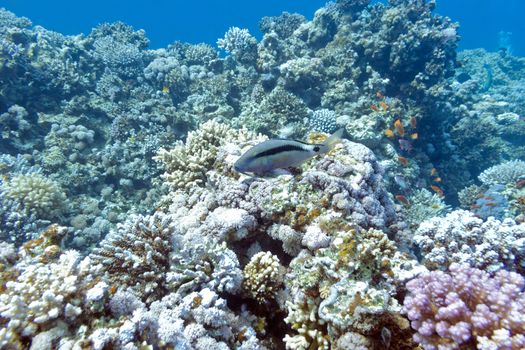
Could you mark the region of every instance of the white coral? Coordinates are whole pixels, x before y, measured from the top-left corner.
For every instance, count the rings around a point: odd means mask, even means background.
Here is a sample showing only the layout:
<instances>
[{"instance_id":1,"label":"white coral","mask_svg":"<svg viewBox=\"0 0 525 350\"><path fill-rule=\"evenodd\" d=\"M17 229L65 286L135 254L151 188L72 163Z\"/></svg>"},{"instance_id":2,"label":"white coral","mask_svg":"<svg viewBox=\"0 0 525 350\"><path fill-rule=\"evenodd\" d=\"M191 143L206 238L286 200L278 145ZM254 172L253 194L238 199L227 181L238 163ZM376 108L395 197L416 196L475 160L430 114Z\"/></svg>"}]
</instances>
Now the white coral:
<instances>
[{"instance_id":1,"label":"white coral","mask_svg":"<svg viewBox=\"0 0 525 350\"><path fill-rule=\"evenodd\" d=\"M508 218L502 222L491 217L485 222L467 211L459 210L452 212L443 218L433 218L422 223L417 230L414 237L414 242L420 249L424 258L425 265L430 268L446 268L453 262L463 263L467 262L478 268L493 272L503 268L514 270L523 270L525 266L525 224L517 224Z\"/></svg>"},{"instance_id":2,"label":"white coral","mask_svg":"<svg viewBox=\"0 0 525 350\"><path fill-rule=\"evenodd\" d=\"M505 185L514 183L525 177L525 162L520 160L513 160L511 161L507 161L491 167L483 171L478 177L481 182L486 185L489 186L497 184L501 184Z\"/></svg>"}]
</instances>

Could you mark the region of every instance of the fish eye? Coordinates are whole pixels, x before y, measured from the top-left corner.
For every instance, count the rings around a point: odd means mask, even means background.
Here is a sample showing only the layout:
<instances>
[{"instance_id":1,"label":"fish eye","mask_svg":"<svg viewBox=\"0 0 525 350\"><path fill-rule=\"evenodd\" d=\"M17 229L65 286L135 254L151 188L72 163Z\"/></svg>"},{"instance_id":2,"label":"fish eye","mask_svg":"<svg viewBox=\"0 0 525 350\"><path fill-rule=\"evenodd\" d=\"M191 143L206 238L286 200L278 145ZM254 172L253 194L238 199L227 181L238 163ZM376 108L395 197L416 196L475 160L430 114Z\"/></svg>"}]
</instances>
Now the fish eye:
<instances>
[{"instance_id":1,"label":"fish eye","mask_svg":"<svg viewBox=\"0 0 525 350\"><path fill-rule=\"evenodd\" d=\"M319 152L320 148L319 146L316 146L313 148L314 152Z\"/></svg>"}]
</instances>

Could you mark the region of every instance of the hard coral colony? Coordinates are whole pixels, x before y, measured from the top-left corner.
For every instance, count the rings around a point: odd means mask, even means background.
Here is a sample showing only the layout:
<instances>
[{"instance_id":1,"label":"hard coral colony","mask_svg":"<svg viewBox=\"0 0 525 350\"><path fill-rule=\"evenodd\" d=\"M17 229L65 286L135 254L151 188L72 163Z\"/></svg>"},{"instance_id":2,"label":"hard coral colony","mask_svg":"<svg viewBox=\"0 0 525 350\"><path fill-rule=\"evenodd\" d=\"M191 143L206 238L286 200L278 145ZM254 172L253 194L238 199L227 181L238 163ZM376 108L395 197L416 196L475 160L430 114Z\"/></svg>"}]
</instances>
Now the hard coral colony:
<instances>
[{"instance_id":1,"label":"hard coral colony","mask_svg":"<svg viewBox=\"0 0 525 350\"><path fill-rule=\"evenodd\" d=\"M165 48L150 51L145 33L120 22L98 25L88 36L66 36L31 24L30 20L0 8L0 349L293 349L525 349L525 281L525 161L525 129L522 93L525 80L525 58L473 49L457 53L457 24L433 12L434 1L391 0L386 4L364 0L336 0L315 11L312 21L292 12L261 19L262 38L259 42L248 30L232 26L216 46L176 42Z\"/></svg>"}]
</instances>

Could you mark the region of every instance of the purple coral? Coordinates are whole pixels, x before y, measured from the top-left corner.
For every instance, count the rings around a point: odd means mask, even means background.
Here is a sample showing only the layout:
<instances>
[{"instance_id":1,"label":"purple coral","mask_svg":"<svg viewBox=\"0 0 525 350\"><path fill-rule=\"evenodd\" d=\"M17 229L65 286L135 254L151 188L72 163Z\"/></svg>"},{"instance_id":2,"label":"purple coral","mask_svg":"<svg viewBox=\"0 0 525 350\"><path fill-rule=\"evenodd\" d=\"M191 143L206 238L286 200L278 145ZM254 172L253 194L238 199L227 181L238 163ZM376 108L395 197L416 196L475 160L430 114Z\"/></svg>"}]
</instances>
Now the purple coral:
<instances>
[{"instance_id":1,"label":"purple coral","mask_svg":"<svg viewBox=\"0 0 525 350\"><path fill-rule=\"evenodd\" d=\"M413 338L426 350L438 350L457 349L461 346L468 346L480 349L525 349L525 343L525 305L524 278L517 273L500 270L492 278L487 272L471 267L467 264L452 263L449 268L450 273L435 271L423 274L407 283L408 294L404 302L404 308L413 328L417 331Z\"/></svg>"}]
</instances>

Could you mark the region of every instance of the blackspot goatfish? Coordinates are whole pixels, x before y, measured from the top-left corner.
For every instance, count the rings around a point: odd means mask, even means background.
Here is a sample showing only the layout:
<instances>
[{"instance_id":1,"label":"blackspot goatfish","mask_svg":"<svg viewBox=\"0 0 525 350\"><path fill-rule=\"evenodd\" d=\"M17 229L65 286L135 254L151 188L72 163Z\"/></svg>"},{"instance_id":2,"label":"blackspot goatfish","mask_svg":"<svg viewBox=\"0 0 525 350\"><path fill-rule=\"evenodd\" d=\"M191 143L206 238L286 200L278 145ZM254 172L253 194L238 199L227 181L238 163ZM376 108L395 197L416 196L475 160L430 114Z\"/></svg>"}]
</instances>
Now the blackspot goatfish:
<instances>
[{"instance_id":1,"label":"blackspot goatfish","mask_svg":"<svg viewBox=\"0 0 525 350\"><path fill-rule=\"evenodd\" d=\"M244 173L264 174L271 173L274 169L293 167L297 166L311 158L319 154L324 154L330 151L340 140L344 130L345 129L341 128L331 135L324 143L318 144L311 144L293 140L281 139L270 139L254 146L242 155L234 164L234 168L237 172Z\"/></svg>"}]
</instances>

